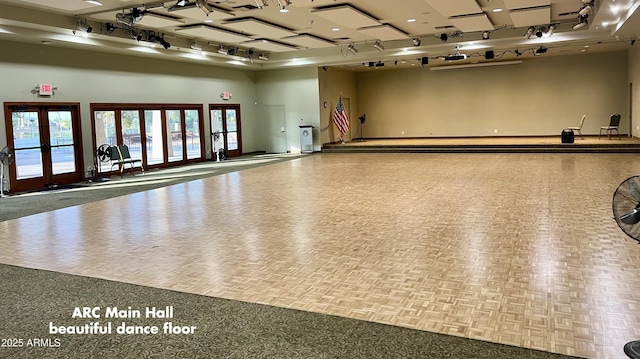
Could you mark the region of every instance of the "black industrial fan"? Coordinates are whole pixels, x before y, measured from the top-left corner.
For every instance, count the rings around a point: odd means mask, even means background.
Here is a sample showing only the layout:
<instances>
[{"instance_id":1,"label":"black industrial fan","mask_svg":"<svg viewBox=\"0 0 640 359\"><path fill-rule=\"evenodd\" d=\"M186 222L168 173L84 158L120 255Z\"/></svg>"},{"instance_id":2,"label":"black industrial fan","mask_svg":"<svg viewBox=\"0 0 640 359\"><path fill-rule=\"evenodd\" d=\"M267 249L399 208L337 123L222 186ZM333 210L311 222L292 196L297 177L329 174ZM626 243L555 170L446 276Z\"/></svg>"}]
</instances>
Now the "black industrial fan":
<instances>
[{"instance_id":1,"label":"black industrial fan","mask_svg":"<svg viewBox=\"0 0 640 359\"><path fill-rule=\"evenodd\" d=\"M0 197L4 197L4 184L5 180L4 175L5 172L4 167L10 165L14 160L15 156L15 152L11 147L5 146L0 152Z\"/></svg>"},{"instance_id":2,"label":"black industrial fan","mask_svg":"<svg viewBox=\"0 0 640 359\"><path fill-rule=\"evenodd\" d=\"M621 230L630 237L639 242L640 242L640 176L632 176L623 181L614 192L612 204L614 217Z\"/></svg>"},{"instance_id":3,"label":"black industrial fan","mask_svg":"<svg viewBox=\"0 0 640 359\"><path fill-rule=\"evenodd\" d=\"M108 180L100 176L101 172L101 164L104 163L109 162L111 158L111 146L107 144L101 144L96 150L95 161L94 160L93 181L99 182Z\"/></svg>"},{"instance_id":4,"label":"black industrial fan","mask_svg":"<svg viewBox=\"0 0 640 359\"><path fill-rule=\"evenodd\" d=\"M614 218L622 231L634 240L640 242L640 176L636 175L628 178L621 183L613 194L612 206ZM629 358L640 359L640 339L626 343L624 347L624 352Z\"/></svg>"}]
</instances>

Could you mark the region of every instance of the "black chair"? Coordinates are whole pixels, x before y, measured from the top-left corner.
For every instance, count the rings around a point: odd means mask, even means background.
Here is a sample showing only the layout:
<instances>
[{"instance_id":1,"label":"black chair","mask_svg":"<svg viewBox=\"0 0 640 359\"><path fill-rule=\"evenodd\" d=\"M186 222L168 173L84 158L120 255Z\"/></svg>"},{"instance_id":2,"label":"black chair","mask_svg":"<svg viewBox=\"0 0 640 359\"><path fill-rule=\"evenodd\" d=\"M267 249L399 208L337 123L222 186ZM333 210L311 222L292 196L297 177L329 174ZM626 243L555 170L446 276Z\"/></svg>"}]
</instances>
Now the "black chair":
<instances>
[{"instance_id":1,"label":"black chair","mask_svg":"<svg viewBox=\"0 0 640 359\"><path fill-rule=\"evenodd\" d=\"M614 130L618 135L618 136L621 141L621 137L619 131L619 124L621 119L621 115L619 114L615 114L611 116L609 125L601 127L600 129L599 140L602 133L604 130L607 134L609 139L611 139L611 134Z\"/></svg>"}]
</instances>

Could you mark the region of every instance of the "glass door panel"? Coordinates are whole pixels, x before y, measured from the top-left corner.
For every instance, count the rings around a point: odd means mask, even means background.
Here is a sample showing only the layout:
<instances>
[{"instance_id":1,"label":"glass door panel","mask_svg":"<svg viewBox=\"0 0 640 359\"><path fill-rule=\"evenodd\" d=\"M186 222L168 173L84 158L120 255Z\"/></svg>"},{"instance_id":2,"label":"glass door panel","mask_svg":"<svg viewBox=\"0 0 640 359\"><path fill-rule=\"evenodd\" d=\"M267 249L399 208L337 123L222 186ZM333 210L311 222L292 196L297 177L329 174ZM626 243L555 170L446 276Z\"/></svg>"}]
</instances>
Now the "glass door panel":
<instances>
[{"instance_id":1,"label":"glass door panel","mask_svg":"<svg viewBox=\"0 0 640 359\"><path fill-rule=\"evenodd\" d=\"M18 180L43 177L43 162L41 148L41 140L39 124L39 111L26 112L12 112L12 118L13 138L15 154L16 177Z\"/></svg>"},{"instance_id":2,"label":"glass door panel","mask_svg":"<svg viewBox=\"0 0 640 359\"><path fill-rule=\"evenodd\" d=\"M226 126L227 136L226 140L227 150L232 151L238 150L238 130L236 113L236 109L226 109Z\"/></svg>"},{"instance_id":3,"label":"glass door panel","mask_svg":"<svg viewBox=\"0 0 640 359\"><path fill-rule=\"evenodd\" d=\"M122 143L128 146L131 158L134 159L142 159L142 145L141 143L142 139L140 125L140 112L137 110L123 110L120 117L122 132Z\"/></svg>"},{"instance_id":4,"label":"glass door panel","mask_svg":"<svg viewBox=\"0 0 640 359\"><path fill-rule=\"evenodd\" d=\"M217 156L217 151L223 147L224 141L224 137L223 135L224 131L224 127L222 113L222 109L214 109L210 111L211 117L211 123L212 143L213 157Z\"/></svg>"},{"instance_id":5,"label":"glass door panel","mask_svg":"<svg viewBox=\"0 0 640 359\"><path fill-rule=\"evenodd\" d=\"M145 123L147 155L147 164L150 165L164 163L164 147L162 119L162 114L160 110L145 110L144 113L145 119Z\"/></svg>"},{"instance_id":6,"label":"glass door panel","mask_svg":"<svg viewBox=\"0 0 640 359\"><path fill-rule=\"evenodd\" d=\"M14 192L20 192L74 183L83 180L81 128L78 104L48 103L5 103L5 127L8 131L7 136L7 145L13 148L15 152L15 160L9 167L10 190Z\"/></svg>"},{"instance_id":7,"label":"glass door panel","mask_svg":"<svg viewBox=\"0 0 640 359\"><path fill-rule=\"evenodd\" d=\"M168 141L167 145L168 157L169 162L183 161L183 140L182 131L181 110L166 110L166 116L167 130L166 137Z\"/></svg>"},{"instance_id":8,"label":"glass door panel","mask_svg":"<svg viewBox=\"0 0 640 359\"><path fill-rule=\"evenodd\" d=\"M107 144L110 146L116 145L116 136L115 115L115 111L95 111L94 114L95 121L96 141L97 148L103 144Z\"/></svg>"},{"instance_id":9,"label":"glass door panel","mask_svg":"<svg viewBox=\"0 0 640 359\"><path fill-rule=\"evenodd\" d=\"M187 159L196 159L202 157L201 145L200 136L200 127L199 110L185 110L185 120L187 148Z\"/></svg>"},{"instance_id":10,"label":"glass door panel","mask_svg":"<svg viewBox=\"0 0 640 359\"><path fill-rule=\"evenodd\" d=\"M74 150L75 144L73 135L74 131L73 127L72 114L70 110L49 110L47 114L49 125L49 141L51 153L52 175L56 175L76 172L76 162Z\"/></svg>"},{"instance_id":11,"label":"glass door panel","mask_svg":"<svg viewBox=\"0 0 640 359\"><path fill-rule=\"evenodd\" d=\"M242 154L241 141L240 109L239 105L210 105L211 122L212 148L216 151L221 148L224 148L227 156L232 157L240 156Z\"/></svg>"}]
</instances>

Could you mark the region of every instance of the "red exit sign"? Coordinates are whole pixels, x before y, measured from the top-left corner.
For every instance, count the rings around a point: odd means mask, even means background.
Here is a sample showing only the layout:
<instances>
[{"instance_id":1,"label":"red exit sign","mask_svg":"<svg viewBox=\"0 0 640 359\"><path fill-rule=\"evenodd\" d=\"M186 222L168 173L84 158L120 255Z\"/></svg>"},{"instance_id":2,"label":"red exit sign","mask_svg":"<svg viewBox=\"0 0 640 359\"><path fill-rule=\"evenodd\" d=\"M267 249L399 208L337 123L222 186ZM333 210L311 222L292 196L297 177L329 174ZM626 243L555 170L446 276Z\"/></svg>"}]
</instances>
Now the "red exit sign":
<instances>
[{"instance_id":1,"label":"red exit sign","mask_svg":"<svg viewBox=\"0 0 640 359\"><path fill-rule=\"evenodd\" d=\"M52 95L53 89L52 85L50 84L40 84L39 87L39 95L44 96L48 96Z\"/></svg>"}]
</instances>

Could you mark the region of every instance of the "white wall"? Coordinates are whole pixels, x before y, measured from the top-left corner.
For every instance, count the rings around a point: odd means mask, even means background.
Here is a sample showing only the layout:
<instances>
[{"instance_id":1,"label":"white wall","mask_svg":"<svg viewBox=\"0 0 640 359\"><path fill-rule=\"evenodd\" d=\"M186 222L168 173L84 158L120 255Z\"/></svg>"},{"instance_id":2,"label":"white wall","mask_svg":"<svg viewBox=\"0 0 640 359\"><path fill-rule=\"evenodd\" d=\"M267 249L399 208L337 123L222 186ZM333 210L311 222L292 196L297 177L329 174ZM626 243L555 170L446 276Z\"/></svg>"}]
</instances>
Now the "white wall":
<instances>
[{"instance_id":1,"label":"white wall","mask_svg":"<svg viewBox=\"0 0 640 359\"><path fill-rule=\"evenodd\" d=\"M428 66L402 70L373 70L357 73L358 113L366 112L365 137L393 137L539 135L558 135L564 127L577 125L583 113L588 116L582 133L597 134L601 126L607 125L611 114L618 113L622 114L621 132L627 132L629 120L627 58L627 52L611 52L569 56L542 57L525 61L521 64L504 66L438 71L430 71Z\"/></svg>"},{"instance_id":2,"label":"white wall","mask_svg":"<svg viewBox=\"0 0 640 359\"><path fill-rule=\"evenodd\" d=\"M265 106L283 105L285 110L286 124L287 151L295 153L300 151L300 136L299 127L302 119L304 124L314 126L314 151L319 151L321 147L319 136L320 118L318 100L319 96L318 81L318 69L314 67L307 67L282 70L256 72L256 91L259 97L255 106L261 114ZM263 113L257 120L262 126L261 130L264 134L265 117ZM262 147L266 147L263 136Z\"/></svg>"},{"instance_id":3,"label":"white wall","mask_svg":"<svg viewBox=\"0 0 640 359\"><path fill-rule=\"evenodd\" d=\"M83 136L85 167L92 165L93 151L89 105L93 103L155 103L202 104L204 113L205 135L209 139L210 129L208 105L212 103L232 103L241 105L243 152L263 151L263 143L257 121L257 114L254 104L256 100L256 90L253 71L247 71L129 56L59 48L51 46L24 44L0 41L0 98L0 102L79 102L81 107L81 121ZM39 83L49 83L59 88L51 98L39 98L31 92ZM0 146L6 145L6 133L3 108L0 108ZM219 97L224 90L233 94L231 101L224 101ZM206 149L210 151L210 140Z\"/></svg>"}]
</instances>

